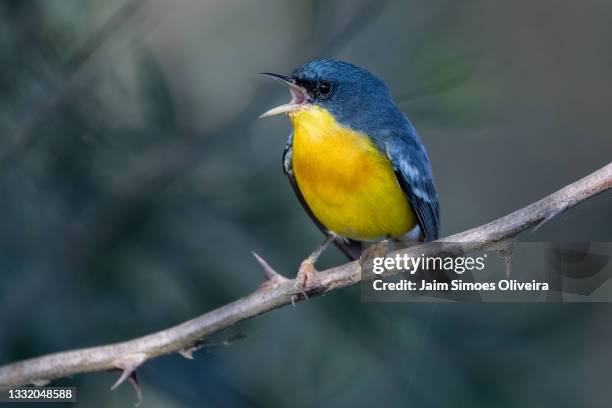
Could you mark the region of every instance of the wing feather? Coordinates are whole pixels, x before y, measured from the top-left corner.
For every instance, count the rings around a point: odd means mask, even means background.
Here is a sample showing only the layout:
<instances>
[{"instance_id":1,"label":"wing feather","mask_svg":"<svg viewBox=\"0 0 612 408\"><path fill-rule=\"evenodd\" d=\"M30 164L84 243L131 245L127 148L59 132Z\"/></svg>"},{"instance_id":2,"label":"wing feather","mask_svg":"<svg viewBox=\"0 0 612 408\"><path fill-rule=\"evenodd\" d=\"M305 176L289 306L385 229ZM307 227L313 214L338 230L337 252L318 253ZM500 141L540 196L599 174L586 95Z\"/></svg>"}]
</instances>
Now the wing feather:
<instances>
[{"instance_id":1,"label":"wing feather","mask_svg":"<svg viewBox=\"0 0 612 408\"><path fill-rule=\"evenodd\" d=\"M424 149L416 137L407 137L403 135L398 137L389 138L385 144L386 152L393 166L395 174L399 184L406 195L419 223L422 232L426 241L436 240L439 236L439 205L428 157Z\"/></svg>"}]
</instances>

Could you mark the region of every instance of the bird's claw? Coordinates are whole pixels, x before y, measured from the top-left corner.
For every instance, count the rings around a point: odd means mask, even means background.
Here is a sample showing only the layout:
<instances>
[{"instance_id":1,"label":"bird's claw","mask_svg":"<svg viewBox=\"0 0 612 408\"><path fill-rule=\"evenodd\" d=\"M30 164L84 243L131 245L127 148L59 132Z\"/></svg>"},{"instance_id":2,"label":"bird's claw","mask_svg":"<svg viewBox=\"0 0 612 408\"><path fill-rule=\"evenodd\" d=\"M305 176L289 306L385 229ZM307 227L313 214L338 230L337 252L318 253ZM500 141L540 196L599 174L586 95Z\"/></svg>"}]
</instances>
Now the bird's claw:
<instances>
[{"instance_id":1,"label":"bird's claw","mask_svg":"<svg viewBox=\"0 0 612 408\"><path fill-rule=\"evenodd\" d=\"M309 282L315 281L318 273L316 269L313 261L308 258L307 257L300 265L296 279L296 288L305 289L309 284Z\"/></svg>"},{"instance_id":2,"label":"bird's claw","mask_svg":"<svg viewBox=\"0 0 612 408\"><path fill-rule=\"evenodd\" d=\"M307 291L311 289L316 287L318 282L319 282L318 273L312 260L308 258L302 262L298 270L298 273L295 280L295 288L296 292L292 296L292 305L299 297L300 294L303 298L308 299Z\"/></svg>"},{"instance_id":3,"label":"bird's claw","mask_svg":"<svg viewBox=\"0 0 612 408\"><path fill-rule=\"evenodd\" d=\"M362 265L370 263L376 258L380 258L384 257L393 250L393 243L387 240L385 240L378 243L372 245L365 249L359 259L359 263Z\"/></svg>"}]
</instances>

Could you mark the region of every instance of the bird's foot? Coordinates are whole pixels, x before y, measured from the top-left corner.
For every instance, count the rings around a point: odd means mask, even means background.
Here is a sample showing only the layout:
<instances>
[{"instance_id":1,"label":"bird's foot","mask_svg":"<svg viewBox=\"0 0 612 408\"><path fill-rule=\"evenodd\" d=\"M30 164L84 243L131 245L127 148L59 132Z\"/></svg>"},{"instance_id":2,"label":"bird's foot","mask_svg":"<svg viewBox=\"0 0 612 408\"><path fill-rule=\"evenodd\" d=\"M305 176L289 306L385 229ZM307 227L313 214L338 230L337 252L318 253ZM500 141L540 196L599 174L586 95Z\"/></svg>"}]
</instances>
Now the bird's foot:
<instances>
[{"instance_id":1,"label":"bird's foot","mask_svg":"<svg viewBox=\"0 0 612 408\"><path fill-rule=\"evenodd\" d=\"M394 250L394 244L388 240L384 240L382 241L371 245L365 249L359 259L361 265L367 264L372 262L374 258L384 257L390 252Z\"/></svg>"},{"instance_id":2,"label":"bird's foot","mask_svg":"<svg viewBox=\"0 0 612 408\"><path fill-rule=\"evenodd\" d=\"M293 296L292 301L297 300L300 295L307 299L308 299L307 291L308 292L318 287L320 283L319 273L316 269L313 259L307 258L300 265L295 281L295 288L296 292Z\"/></svg>"},{"instance_id":3,"label":"bird's foot","mask_svg":"<svg viewBox=\"0 0 612 408\"><path fill-rule=\"evenodd\" d=\"M375 260L378 258L385 258L387 254L393 251L395 246L394 243L388 240L384 240L382 241L371 245L365 249L359 259L359 261L361 268L362 277L367 277L374 278L374 270Z\"/></svg>"},{"instance_id":4,"label":"bird's foot","mask_svg":"<svg viewBox=\"0 0 612 408\"><path fill-rule=\"evenodd\" d=\"M321 254L330 243L335 239L333 235L328 235L325 239L322 244L313 251L312 254L301 263L295 281L295 285L296 293L293 294L291 299L293 305L297 299L298 301L300 294L304 299L308 299L307 292L316 292L316 290L320 288L321 282L318 271L316 269L315 264Z\"/></svg>"}]
</instances>

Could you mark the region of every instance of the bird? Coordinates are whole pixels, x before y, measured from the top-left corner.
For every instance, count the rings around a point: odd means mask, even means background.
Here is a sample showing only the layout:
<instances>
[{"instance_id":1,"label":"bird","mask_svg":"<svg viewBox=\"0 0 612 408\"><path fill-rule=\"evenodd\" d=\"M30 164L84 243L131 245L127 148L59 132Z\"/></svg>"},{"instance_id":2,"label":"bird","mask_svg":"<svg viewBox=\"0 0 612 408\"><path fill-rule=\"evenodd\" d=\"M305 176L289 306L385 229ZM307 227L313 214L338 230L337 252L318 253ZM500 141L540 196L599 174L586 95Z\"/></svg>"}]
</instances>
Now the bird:
<instances>
[{"instance_id":1,"label":"bird","mask_svg":"<svg viewBox=\"0 0 612 408\"><path fill-rule=\"evenodd\" d=\"M300 291L317 283L319 278L315 262L332 241L352 261L362 256L364 243L388 240L399 241L429 241L438 239L440 227L439 204L429 157L413 125L394 101L386 84L367 70L351 63L336 59L320 59L303 64L288 75L265 72L261 74L280 82L288 88L291 96L290 102L265 111L260 117L287 114L293 127L282 155L283 170L305 211L325 236L324 240L300 265L296 279L296 285Z\"/></svg>"}]
</instances>

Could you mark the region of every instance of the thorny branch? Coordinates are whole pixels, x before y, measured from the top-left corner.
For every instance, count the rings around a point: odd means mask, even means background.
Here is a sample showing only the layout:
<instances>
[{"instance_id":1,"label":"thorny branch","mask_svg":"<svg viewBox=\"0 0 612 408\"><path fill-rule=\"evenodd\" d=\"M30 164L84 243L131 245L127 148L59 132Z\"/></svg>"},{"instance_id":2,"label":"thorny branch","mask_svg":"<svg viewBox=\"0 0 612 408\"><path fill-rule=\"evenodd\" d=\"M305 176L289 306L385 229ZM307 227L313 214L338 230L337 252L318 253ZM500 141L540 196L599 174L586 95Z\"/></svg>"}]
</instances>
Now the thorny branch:
<instances>
[{"instance_id":1,"label":"thorny branch","mask_svg":"<svg viewBox=\"0 0 612 408\"><path fill-rule=\"evenodd\" d=\"M146 361L166 354L179 353L188 358L211 335L252 317L304 299L303 295L295 293L295 281L278 275L260 256L254 255L264 270L265 282L252 293L231 303L173 327L138 338L118 343L51 354L17 362L0 367L0 389L27 384L44 384L54 379L85 373L106 370L121 370L122 374L113 388L130 377L136 385L135 370ZM464 253L480 250L497 250L507 248L517 234L538 226L564 211L600 193L612 188L612 162L595 172L530 205L489 223L430 243L426 243L396 252L407 256L434 255L450 251ZM311 297L361 282L361 266L358 260L321 272L321 280L305 288L306 295Z\"/></svg>"}]
</instances>

